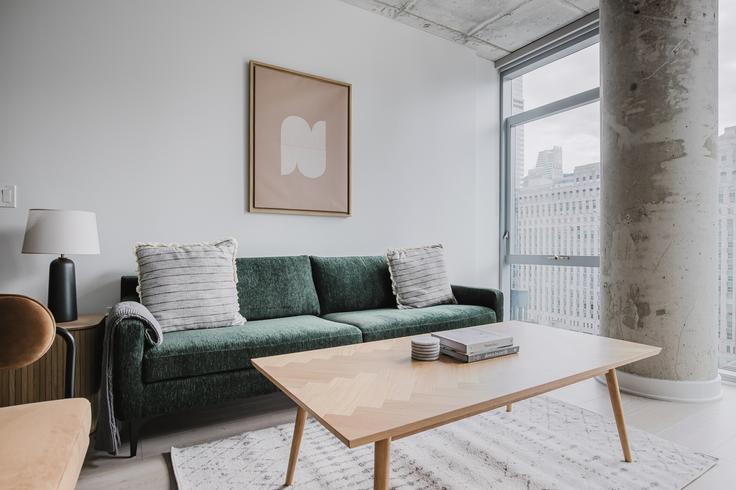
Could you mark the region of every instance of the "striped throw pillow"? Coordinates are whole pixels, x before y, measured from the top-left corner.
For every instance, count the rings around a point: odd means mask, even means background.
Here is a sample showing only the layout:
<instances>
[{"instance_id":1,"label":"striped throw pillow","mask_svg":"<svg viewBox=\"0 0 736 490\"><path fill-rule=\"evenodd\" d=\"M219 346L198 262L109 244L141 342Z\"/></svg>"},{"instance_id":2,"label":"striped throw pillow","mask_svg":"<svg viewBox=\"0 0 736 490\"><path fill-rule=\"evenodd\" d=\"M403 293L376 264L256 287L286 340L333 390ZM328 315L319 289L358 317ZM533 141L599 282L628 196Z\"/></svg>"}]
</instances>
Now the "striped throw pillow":
<instances>
[{"instance_id":1,"label":"striped throw pillow","mask_svg":"<svg viewBox=\"0 0 736 490\"><path fill-rule=\"evenodd\" d=\"M440 244L424 247L388 250L386 254L391 276L392 285L399 309L419 308L442 304L456 304L457 302L452 292L444 262L443 248Z\"/></svg>"},{"instance_id":2,"label":"striped throw pillow","mask_svg":"<svg viewBox=\"0 0 736 490\"><path fill-rule=\"evenodd\" d=\"M141 302L159 322L164 332L219 327L244 324L245 320L240 314L236 287L237 277L235 266L237 242L234 238L217 242L184 245L172 244L138 244L135 249L139 282L138 291Z\"/></svg>"}]
</instances>

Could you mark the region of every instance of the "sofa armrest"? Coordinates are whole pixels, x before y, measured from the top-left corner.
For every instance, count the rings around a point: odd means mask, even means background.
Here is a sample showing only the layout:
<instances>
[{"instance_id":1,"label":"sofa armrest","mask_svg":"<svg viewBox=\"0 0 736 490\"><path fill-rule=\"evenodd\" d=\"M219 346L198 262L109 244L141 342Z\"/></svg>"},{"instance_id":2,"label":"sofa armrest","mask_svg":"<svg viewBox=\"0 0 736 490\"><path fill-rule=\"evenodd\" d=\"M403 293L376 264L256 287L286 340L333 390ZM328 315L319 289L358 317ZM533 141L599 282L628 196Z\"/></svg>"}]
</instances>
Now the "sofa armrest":
<instances>
[{"instance_id":1,"label":"sofa armrest","mask_svg":"<svg viewBox=\"0 0 736 490\"><path fill-rule=\"evenodd\" d=\"M113 349L113 396L117 419L128 420L138 418L142 412L143 404L143 381L142 368L143 356L146 346L144 335L144 324L140 319L129 318L121 321L115 329Z\"/></svg>"},{"instance_id":2,"label":"sofa armrest","mask_svg":"<svg viewBox=\"0 0 736 490\"><path fill-rule=\"evenodd\" d=\"M497 322L503 321L503 306L504 304L502 291L491 288L482 288L451 285L452 291L459 304L483 306L493 309L496 313Z\"/></svg>"}]
</instances>

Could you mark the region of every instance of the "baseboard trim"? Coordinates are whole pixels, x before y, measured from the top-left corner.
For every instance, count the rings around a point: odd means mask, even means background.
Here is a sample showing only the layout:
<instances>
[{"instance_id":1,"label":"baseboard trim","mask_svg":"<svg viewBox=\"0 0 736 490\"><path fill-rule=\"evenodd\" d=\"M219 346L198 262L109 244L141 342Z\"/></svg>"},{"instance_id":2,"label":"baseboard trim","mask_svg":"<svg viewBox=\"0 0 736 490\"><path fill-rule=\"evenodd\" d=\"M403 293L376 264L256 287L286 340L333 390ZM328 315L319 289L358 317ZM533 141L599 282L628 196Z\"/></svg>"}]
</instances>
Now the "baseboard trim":
<instances>
[{"instance_id":1,"label":"baseboard trim","mask_svg":"<svg viewBox=\"0 0 736 490\"><path fill-rule=\"evenodd\" d=\"M721 376L717 375L714 379L706 381L678 381L649 378L617 370L620 391L643 397L666 401L694 403L704 403L719 400L722 396L722 385ZM597 376L596 380L606 385L605 376Z\"/></svg>"}]
</instances>

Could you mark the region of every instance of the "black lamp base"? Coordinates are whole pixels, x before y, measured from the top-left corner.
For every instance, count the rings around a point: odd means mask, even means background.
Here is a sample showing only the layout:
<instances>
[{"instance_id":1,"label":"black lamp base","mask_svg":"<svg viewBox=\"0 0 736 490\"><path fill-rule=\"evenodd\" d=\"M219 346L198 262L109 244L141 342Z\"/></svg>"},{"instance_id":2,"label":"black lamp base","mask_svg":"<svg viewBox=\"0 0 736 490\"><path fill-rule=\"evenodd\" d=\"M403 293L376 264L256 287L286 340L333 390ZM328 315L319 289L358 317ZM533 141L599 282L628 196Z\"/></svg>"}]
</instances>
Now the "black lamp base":
<instances>
[{"instance_id":1,"label":"black lamp base","mask_svg":"<svg viewBox=\"0 0 736 490\"><path fill-rule=\"evenodd\" d=\"M48 306L54 317L57 322L67 322L76 320L78 317L76 295L75 269L73 261L63 256L51 261L50 267L48 297Z\"/></svg>"}]
</instances>

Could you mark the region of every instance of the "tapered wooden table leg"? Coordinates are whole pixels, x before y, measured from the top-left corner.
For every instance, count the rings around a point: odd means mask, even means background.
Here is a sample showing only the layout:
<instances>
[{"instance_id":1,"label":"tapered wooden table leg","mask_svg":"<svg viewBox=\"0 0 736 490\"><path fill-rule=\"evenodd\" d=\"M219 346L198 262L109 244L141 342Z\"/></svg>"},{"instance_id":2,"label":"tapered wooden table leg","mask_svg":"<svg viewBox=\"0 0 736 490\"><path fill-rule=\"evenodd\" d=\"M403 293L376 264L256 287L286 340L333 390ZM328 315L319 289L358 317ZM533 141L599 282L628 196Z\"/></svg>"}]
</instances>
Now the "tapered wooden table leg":
<instances>
[{"instance_id":1,"label":"tapered wooden table leg","mask_svg":"<svg viewBox=\"0 0 736 490\"><path fill-rule=\"evenodd\" d=\"M631 462L632 458L627 436L623 413L619 388L615 369L611 369L606 374L606 379L610 398L619 435L620 440L623 451L625 462Z\"/></svg>"},{"instance_id":2,"label":"tapered wooden table leg","mask_svg":"<svg viewBox=\"0 0 736 490\"><path fill-rule=\"evenodd\" d=\"M300 445L302 438L305 421L307 416L307 412L302 407L298 406L290 454L286 478L285 485L289 487L293 483Z\"/></svg>"},{"instance_id":3,"label":"tapered wooden table leg","mask_svg":"<svg viewBox=\"0 0 736 490\"><path fill-rule=\"evenodd\" d=\"M375 442L374 457L374 490L387 490L389 487L390 459L390 439L385 439Z\"/></svg>"},{"instance_id":4,"label":"tapered wooden table leg","mask_svg":"<svg viewBox=\"0 0 736 490\"><path fill-rule=\"evenodd\" d=\"M506 412L511 412L512 410L512 404L507 404L506 407Z\"/></svg>"}]
</instances>

